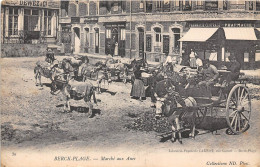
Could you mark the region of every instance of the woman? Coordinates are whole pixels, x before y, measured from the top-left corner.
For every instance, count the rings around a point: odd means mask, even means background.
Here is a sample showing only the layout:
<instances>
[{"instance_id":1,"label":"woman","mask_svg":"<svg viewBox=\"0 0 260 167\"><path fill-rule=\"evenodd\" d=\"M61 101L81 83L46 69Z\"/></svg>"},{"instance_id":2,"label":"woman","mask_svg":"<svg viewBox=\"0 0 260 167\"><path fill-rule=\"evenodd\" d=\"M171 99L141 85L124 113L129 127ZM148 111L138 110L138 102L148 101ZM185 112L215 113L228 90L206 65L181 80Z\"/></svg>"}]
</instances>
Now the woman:
<instances>
[{"instance_id":1,"label":"woman","mask_svg":"<svg viewBox=\"0 0 260 167\"><path fill-rule=\"evenodd\" d=\"M118 43L117 42L115 43L114 56L118 56Z\"/></svg>"},{"instance_id":2,"label":"woman","mask_svg":"<svg viewBox=\"0 0 260 167\"><path fill-rule=\"evenodd\" d=\"M197 55L191 48L190 59L190 67L195 69L197 67L196 64L196 60L195 56Z\"/></svg>"},{"instance_id":3,"label":"woman","mask_svg":"<svg viewBox=\"0 0 260 167\"><path fill-rule=\"evenodd\" d=\"M140 99L142 102L142 98L146 97L145 96L145 89L143 81L141 79L141 73L140 66L137 66L135 71L134 72L135 79L133 84L132 87L130 96L134 97L132 98Z\"/></svg>"}]
</instances>

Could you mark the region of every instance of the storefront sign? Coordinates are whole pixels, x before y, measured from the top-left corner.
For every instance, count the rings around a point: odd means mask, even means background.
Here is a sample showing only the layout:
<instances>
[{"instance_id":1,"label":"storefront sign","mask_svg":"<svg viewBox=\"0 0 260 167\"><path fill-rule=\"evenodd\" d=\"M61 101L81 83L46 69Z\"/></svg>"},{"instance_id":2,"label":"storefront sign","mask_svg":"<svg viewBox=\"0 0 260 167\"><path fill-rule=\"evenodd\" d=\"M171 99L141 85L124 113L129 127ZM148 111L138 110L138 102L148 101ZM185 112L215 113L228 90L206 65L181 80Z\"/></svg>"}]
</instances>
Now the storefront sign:
<instances>
[{"instance_id":1,"label":"storefront sign","mask_svg":"<svg viewBox=\"0 0 260 167\"><path fill-rule=\"evenodd\" d=\"M71 23L73 24L74 23L75 24L80 23L80 17L71 17Z\"/></svg>"},{"instance_id":2,"label":"storefront sign","mask_svg":"<svg viewBox=\"0 0 260 167\"><path fill-rule=\"evenodd\" d=\"M18 5L25 6L40 7L47 7L48 5L47 1L38 1L24 0L20 0L20 4Z\"/></svg>"},{"instance_id":3,"label":"storefront sign","mask_svg":"<svg viewBox=\"0 0 260 167\"><path fill-rule=\"evenodd\" d=\"M225 22L224 27L254 27L254 25L250 23L226 23Z\"/></svg>"},{"instance_id":4,"label":"storefront sign","mask_svg":"<svg viewBox=\"0 0 260 167\"><path fill-rule=\"evenodd\" d=\"M86 18L85 20L84 18L84 23L97 23L98 22L98 18Z\"/></svg>"},{"instance_id":5,"label":"storefront sign","mask_svg":"<svg viewBox=\"0 0 260 167\"><path fill-rule=\"evenodd\" d=\"M215 23L210 22L196 23L198 22L194 23L190 23L189 26L190 27L218 27L221 25L219 23L213 22Z\"/></svg>"}]
</instances>

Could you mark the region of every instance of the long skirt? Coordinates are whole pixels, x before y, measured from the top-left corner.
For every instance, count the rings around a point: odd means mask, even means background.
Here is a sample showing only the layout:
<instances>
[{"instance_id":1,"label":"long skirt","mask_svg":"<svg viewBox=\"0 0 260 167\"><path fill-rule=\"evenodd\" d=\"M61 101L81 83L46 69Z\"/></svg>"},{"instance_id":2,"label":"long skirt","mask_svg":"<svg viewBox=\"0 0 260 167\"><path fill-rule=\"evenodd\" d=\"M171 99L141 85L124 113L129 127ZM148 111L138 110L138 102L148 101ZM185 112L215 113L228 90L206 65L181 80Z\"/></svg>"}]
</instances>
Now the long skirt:
<instances>
[{"instance_id":1,"label":"long skirt","mask_svg":"<svg viewBox=\"0 0 260 167\"><path fill-rule=\"evenodd\" d=\"M196 68L196 58L190 58L190 67L192 68Z\"/></svg>"},{"instance_id":2,"label":"long skirt","mask_svg":"<svg viewBox=\"0 0 260 167\"><path fill-rule=\"evenodd\" d=\"M145 91L144 82L143 84L142 80L138 79L135 79L133 86L132 84L131 94L129 94L133 97L139 97L137 98L141 97L145 97Z\"/></svg>"}]
</instances>

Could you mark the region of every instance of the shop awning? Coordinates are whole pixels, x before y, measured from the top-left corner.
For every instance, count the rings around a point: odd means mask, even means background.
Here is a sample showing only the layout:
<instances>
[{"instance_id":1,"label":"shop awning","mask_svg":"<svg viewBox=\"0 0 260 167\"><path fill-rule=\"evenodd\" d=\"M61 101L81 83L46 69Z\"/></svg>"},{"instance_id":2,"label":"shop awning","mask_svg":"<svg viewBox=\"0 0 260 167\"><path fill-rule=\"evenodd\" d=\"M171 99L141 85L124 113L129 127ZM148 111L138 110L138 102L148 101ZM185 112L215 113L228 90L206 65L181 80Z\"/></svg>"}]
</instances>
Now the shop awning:
<instances>
[{"instance_id":1,"label":"shop awning","mask_svg":"<svg viewBox=\"0 0 260 167\"><path fill-rule=\"evenodd\" d=\"M245 27L241 28L239 27L235 28L227 27L225 28L223 28L225 33L225 36L227 40L257 40L255 33L254 28L243 28Z\"/></svg>"},{"instance_id":2,"label":"shop awning","mask_svg":"<svg viewBox=\"0 0 260 167\"><path fill-rule=\"evenodd\" d=\"M219 28L190 28L189 31L178 41L182 41L199 42L204 42L208 40L218 29Z\"/></svg>"}]
</instances>

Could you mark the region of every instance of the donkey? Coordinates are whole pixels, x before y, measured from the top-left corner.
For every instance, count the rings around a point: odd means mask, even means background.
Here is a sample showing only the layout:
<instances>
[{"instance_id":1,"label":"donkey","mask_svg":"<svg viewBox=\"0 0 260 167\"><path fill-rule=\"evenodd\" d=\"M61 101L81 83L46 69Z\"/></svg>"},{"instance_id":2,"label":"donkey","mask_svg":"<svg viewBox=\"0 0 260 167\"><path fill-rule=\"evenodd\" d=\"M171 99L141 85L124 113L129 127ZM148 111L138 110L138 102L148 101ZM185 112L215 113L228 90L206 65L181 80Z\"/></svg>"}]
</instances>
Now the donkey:
<instances>
[{"instance_id":1,"label":"donkey","mask_svg":"<svg viewBox=\"0 0 260 167\"><path fill-rule=\"evenodd\" d=\"M93 116L92 115L93 105L91 101L91 97L93 97L93 99L94 103L98 103L97 102L95 95L95 87L89 82L80 82L73 80L74 79L68 81L66 80L62 80L55 77L56 78L52 81L51 88L51 94L55 94L59 89L62 92L66 99L66 101L64 105L64 112L66 112L71 111L70 104L70 99L79 100L85 99L84 100L87 104L89 108L89 117Z\"/></svg>"}]
</instances>

